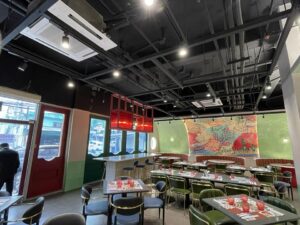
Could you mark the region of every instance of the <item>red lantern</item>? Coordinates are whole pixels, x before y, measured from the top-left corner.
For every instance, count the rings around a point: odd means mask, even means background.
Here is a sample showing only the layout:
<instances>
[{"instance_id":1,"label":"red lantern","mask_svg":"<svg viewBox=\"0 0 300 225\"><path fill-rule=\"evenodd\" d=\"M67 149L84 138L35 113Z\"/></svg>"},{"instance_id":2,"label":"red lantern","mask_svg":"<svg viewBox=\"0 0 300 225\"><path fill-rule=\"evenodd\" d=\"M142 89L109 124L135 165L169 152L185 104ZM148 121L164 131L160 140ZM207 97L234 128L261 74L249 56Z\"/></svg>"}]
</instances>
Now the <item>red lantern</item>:
<instances>
[{"instance_id":1,"label":"red lantern","mask_svg":"<svg viewBox=\"0 0 300 225\"><path fill-rule=\"evenodd\" d=\"M111 102L110 123L110 128L113 129L132 130L133 128L133 120L132 105L131 100L125 97L118 94L113 94L111 97Z\"/></svg>"}]
</instances>

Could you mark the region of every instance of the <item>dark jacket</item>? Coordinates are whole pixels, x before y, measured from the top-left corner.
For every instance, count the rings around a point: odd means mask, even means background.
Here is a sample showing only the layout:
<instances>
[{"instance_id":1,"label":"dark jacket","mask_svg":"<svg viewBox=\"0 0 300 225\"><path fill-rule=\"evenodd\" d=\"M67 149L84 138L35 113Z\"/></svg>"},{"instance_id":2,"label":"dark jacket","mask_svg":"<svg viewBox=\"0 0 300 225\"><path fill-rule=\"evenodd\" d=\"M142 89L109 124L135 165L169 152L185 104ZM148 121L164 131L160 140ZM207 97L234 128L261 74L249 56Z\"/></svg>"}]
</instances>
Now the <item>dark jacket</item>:
<instances>
[{"instance_id":1,"label":"dark jacket","mask_svg":"<svg viewBox=\"0 0 300 225\"><path fill-rule=\"evenodd\" d=\"M0 179L5 179L14 177L20 165L19 156L18 152L15 151L10 149L4 149L0 150Z\"/></svg>"}]
</instances>

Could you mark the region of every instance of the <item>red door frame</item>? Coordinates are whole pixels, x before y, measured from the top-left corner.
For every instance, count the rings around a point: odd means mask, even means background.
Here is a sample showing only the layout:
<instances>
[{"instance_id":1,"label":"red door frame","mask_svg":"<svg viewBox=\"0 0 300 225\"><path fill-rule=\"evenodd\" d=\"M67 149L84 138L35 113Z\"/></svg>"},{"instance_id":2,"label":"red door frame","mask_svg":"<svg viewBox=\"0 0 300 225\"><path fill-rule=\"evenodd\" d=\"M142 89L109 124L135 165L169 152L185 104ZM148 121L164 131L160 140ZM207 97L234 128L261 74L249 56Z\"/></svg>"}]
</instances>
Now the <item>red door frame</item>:
<instances>
[{"instance_id":1,"label":"red door frame","mask_svg":"<svg viewBox=\"0 0 300 225\"><path fill-rule=\"evenodd\" d=\"M63 188L64 171L65 163L65 155L67 139L70 114L70 110L42 104L40 109L37 132L35 140L35 144L34 148L32 164L27 196L32 197L49 193L58 191ZM45 111L47 111L64 114L64 121L60 146L60 152L59 156L49 161L42 158L40 160L38 157L40 141L42 132L42 128L44 120L44 115Z\"/></svg>"},{"instance_id":2,"label":"red door frame","mask_svg":"<svg viewBox=\"0 0 300 225\"><path fill-rule=\"evenodd\" d=\"M23 194L24 184L26 176L28 162L29 154L31 146L33 131L34 126L34 122L28 121L24 121L5 119L0 119L0 123L16 124L25 125L29 125L29 128L27 140L25 151L22 173L20 183L19 190L19 194L21 195Z\"/></svg>"}]
</instances>

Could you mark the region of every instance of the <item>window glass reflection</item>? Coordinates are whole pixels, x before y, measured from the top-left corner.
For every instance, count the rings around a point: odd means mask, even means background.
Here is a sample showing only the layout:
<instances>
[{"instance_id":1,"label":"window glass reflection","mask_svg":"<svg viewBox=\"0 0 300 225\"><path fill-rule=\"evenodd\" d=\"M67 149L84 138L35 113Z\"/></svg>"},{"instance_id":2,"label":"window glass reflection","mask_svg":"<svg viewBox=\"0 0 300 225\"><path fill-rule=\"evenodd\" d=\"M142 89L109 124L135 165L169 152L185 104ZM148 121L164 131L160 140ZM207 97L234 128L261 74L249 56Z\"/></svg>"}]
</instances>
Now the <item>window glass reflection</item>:
<instances>
[{"instance_id":1,"label":"window glass reflection","mask_svg":"<svg viewBox=\"0 0 300 225\"><path fill-rule=\"evenodd\" d=\"M98 156L104 153L105 132L106 130L106 120L94 118L91 118L90 123L89 139L88 150L88 154L92 155L93 156Z\"/></svg>"},{"instance_id":2,"label":"window glass reflection","mask_svg":"<svg viewBox=\"0 0 300 225\"><path fill-rule=\"evenodd\" d=\"M133 153L135 149L135 132L131 131L127 131L126 144L126 152L129 153Z\"/></svg>"},{"instance_id":3,"label":"window glass reflection","mask_svg":"<svg viewBox=\"0 0 300 225\"><path fill-rule=\"evenodd\" d=\"M122 146L122 132L121 130L117 130L113 129L111 130L110 141L110 153L114 154L115 155L116 155L121 152Z\"/></svg>"}]
</instances>

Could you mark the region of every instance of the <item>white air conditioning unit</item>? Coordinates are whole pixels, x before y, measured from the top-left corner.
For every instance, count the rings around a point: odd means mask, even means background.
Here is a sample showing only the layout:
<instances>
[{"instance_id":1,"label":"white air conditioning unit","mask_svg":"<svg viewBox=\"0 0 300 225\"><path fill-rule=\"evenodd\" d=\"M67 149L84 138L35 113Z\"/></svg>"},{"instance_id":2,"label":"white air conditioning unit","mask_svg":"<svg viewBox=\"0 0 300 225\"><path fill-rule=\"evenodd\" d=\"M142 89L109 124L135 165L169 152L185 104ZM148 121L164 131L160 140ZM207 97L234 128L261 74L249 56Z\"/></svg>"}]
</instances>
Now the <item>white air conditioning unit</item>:
<instances>
[{"instance_id":1,"label":"white air conditioning unit","mask_svg":"<svg viewBox=\"0 0 300 225\"><path fill-rule=\"evenodd\" d=\"M198 108L205 108L203 107L207 108L211 107L222 106L223 104L220 98L216 98L214 99L198 100L192 102L193 105Z\"/></svg>"},{"instance_id":2,"label":"white air conditioning unit","mask_svg":"<svg viewBox=\"0 0 300 225\"><path fill-rule=\"evenodd\" d=\"M114 42L107 37L102 31L106 26L101 15L91 6L90 6L86 0L59 0L47 10L64 23L71 27L95 44L106 51L117 46ZM69 34L70 44L70 48L66 49L61 46L62 36L64 35L64 31L60 29L57 25L45 18L42 18L29 27L26 28L20 33L56 51L77 61L82 61L98 54L95 51L71 36Z\"/></svg>"}]
</instances>

